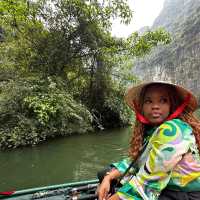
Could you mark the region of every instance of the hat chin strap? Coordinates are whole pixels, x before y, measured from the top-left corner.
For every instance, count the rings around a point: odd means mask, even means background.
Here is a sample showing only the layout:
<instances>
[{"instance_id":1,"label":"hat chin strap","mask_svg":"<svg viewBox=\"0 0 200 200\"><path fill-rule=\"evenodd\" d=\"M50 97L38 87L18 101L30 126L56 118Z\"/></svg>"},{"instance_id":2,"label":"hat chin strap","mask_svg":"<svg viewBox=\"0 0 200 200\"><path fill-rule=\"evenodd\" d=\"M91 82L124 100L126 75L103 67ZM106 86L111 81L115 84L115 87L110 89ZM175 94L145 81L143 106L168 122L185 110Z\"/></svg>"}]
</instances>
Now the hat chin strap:
<instances>
[{"instance_id":1,"label":"hat chin strap","mask_svg":"<svg viewBox=\"0 0 200 200\"><path fill-rule=\"evenodd\" d=\"M175 118L181 114L190 101L191 97L191 95L189 92L186 98L185 98L183 103L179 106L178 107L175 111L164 120L165 121L171 120ZM135 111L136 115L136 119L142 123L145 124L151 124L151 123L146 117L139 113L138 108L135 102L133 101ZM161 124L163 122L162 120Z\"/></svg>"}]
</instances>

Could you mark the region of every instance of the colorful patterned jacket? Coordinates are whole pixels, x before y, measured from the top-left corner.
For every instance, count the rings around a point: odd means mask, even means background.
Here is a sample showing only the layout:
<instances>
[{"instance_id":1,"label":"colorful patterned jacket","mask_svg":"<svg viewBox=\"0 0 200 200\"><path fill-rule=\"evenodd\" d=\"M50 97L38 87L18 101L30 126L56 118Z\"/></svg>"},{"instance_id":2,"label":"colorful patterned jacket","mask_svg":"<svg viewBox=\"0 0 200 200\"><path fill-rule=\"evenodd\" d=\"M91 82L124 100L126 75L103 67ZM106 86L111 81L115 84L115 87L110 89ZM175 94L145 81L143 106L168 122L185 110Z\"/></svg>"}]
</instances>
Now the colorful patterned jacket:
<instances>
[{"instance_id":1,"label":"colorful patterned jacket","mask_svg":"<svg viewBox=\"0 0 200 200\"><path fill-rule=\"evenodd\" d=\"M122 181L123 186L119 189L117 193L121 199L128 200L157 200L161 192L165 187L180 191L200 191L200 158L195 141L195 138L192 132L192 128L186 123L179 119L173 119L173 120L165 122L155 129L152 134L145 149L134 165L140 170L137 170L132 168ZM116 163L112 164L122 173L126 170L132 160L128 158ZM136 174L132 172L136 170Z\"/></svg>"}]
</instances>

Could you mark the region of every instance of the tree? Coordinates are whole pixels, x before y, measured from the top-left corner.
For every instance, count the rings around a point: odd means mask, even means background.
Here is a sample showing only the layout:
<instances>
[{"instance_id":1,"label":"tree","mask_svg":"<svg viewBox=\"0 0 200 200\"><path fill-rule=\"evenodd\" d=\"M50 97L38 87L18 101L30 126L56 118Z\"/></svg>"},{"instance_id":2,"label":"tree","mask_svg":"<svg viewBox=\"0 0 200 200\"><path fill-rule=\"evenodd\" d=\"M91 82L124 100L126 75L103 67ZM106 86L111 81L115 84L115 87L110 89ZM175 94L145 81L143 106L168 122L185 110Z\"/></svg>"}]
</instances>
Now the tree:
<instances>
[{"instance_id":1,"label":"tree","mask_svg":"<svg viewBox=\"0 0 200 200\"><path fill-rule=\"evenodd\" d=\"M128 111L123 102L123 94L124 88L127 83L136 79L131 73L129 69L131 65L129 59L138 56L142 56L149 52L153 47L160 43L166 44L170 41L169 36L164 30L160 29L153 32L148 32L141 36L134 32L128 39L113 37L111 34L111 22L113 18L120 18L122 23L128 24L132 16L132 12L129 7L126 0L45 0L2 0L0 3L0 14L1 12L0 24L4 31L4 41L0 43L0 67L3 79L7 78L7 84L4 85L10 91L6 93L6 88L2 88L5 99L4 104L8 98L11 105L10 108L16 107L11 111L16 112L13 116L19 116L20 120L15 122L14 127L18 130L17 133L23 132L19 127L21 122L25 121L38 122L28 124L40 124L38 113L42 113L41 116L47 116L45 123L51 127L40 128L36 125L30 129L37 132L35 141L38 141L38 135L43 134L48 134L48 130L54 130L55 126L49 122L55 121L50 118L57 114L51 112L52 107L46 107L46 104L56 101L55 105L59 106L62 102L65 96L71 98L79 111L79 103L85 104L84 110L88 109L96 121L94 124L99 126L101 124L108 127L116 124L122 125L128 122ZM30 93L23 93L23 98L15 93L13 85L17 86L26 79L28 83L22 91L32 90ZM54 94L54 90L49 90L49 78L55 85L55 91L61 91L63 95L63 99L56 98ZM57 120L62 121L71 117L60 114ZM38 100L42 95L47 97L44 102ZM20 105L26 102L25 110L21 109ZM19 98L19 109L14 103ZM37 80L37 89L35 92L35 80ZM56 128L55 133L60 131ZM15 130L9 131L14 134ZM42 81L44 85L39 86ZM44 110L44 105L48 110ZM45 133L40 130L46 130ZM8 137L14 137L12 134ZM65 112L66 115L71 113ZM34 95L30 94L34 91Z\"/></svg>"},{"instance_id":2,"label":"tree","mask_svg":"<svg viewBox=\"0 0 200 200\"><path fill-rule=\"evenodd\" d=\"M64 76L68 80L72 72L82 74L88 71L86 66L90 66L92 58L98 54L102 55L107 54L112 55L120 52L134 56L144 54L159 42L167 42L166 34L160 31L155 33L149 32L144 38L134 34L126 40L112 37L110 33L111 23L112 18L120 17L122 22L128 24L132 18L132 13L125 1L120 0L116 1L112 0L107 0L100 3L96 0L87 1L79 0L46 0L30 1L20 0L16 1L8 0L3 0L0 5L1 9L0 11L3 15L1 23L6 26L6 31L15 35L16 40L13 40L20 49L15 58L18 64L31 71L42 71L47 75L57 75Z\"/></svg>"}]
</instances>

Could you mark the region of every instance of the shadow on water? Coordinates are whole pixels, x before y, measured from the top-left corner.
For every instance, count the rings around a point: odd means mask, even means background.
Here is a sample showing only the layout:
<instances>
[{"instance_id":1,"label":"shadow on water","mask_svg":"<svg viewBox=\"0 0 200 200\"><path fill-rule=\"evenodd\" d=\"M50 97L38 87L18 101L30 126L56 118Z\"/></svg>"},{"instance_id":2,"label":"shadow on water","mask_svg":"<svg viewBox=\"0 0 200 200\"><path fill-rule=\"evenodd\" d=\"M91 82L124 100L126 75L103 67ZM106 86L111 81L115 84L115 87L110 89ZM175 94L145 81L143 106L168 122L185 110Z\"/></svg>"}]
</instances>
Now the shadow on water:
<instances>
[{"instance_id":1,"label":"shadow on water","mask_svg":"<svg viewBox=\"0 0 200 200\"><path fill-rule=\"evenodd\" d=\"M128 128L118 129L112 130L108 130L92 134L69 136L71 137L58 138L39 145L34 147L28 147L5 152L0 152L0 191L7 190L20 189L50 185L83 180L96 179L96 172L112 162L118 161L119 160L126 155L131 131L130 127Z\"/></svg>"}]
</instances>

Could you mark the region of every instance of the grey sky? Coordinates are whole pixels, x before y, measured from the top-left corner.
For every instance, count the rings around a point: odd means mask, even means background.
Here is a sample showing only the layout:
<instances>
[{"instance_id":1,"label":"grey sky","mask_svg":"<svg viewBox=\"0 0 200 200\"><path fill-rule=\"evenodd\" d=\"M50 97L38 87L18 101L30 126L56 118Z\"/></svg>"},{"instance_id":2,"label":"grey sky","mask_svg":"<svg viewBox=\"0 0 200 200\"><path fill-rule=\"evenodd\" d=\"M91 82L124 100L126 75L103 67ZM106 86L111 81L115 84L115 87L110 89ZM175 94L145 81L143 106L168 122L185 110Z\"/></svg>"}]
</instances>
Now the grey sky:
<instances>
[{"instance_id":1,"label":"grey sky","mask_svg":"<svg viewBox=\"0 0 200 200\"><path fill-rule=\"evenodd\" d=\"M132 32L137 30L145 26L151 26L156 17L158 16L163 7L164 0L128 0L128 2L131 8L134 12L133 13L133 19L129 26L121 25L120 25L119 21L116 21L116 19L113 23L112 34L119 37L126 37L132 33Z\"/></svg>"}]
</instances>

